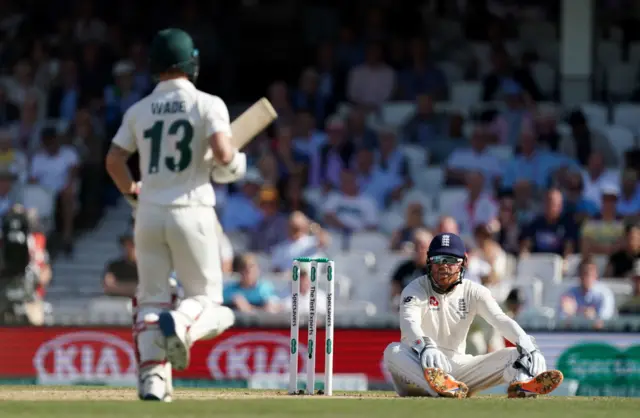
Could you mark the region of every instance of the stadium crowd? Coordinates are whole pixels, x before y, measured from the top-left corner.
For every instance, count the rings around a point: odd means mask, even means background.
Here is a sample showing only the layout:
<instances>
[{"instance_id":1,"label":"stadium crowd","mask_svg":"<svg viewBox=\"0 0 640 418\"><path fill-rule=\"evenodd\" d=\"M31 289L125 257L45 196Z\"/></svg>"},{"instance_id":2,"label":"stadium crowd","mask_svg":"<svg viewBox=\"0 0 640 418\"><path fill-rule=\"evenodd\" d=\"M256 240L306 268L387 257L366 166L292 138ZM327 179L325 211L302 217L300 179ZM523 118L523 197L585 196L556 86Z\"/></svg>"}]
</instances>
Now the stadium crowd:
<instances>
[{"instance_id":1,"label":"stadium crowd","mask_svg":"<svg viewBox=\"0 0 640 418\"><path fill-rule=\"evenodd\" d=\"M271 275L288 271L292 258L324 254L332 244L348 250L351 236L376 230L388 233L387 251L407 256L389 277L392 307L404 285L425 271L426 249L434 233L457 232L469 243L468 278L492 285L513 278L513 263L537 253L560 255L564 261L564 274L570 275L570 256L581 255L578 287L569 289L557 302L557 314L564 319L577 315L604 320L618 313L606 277L635 277L634 292L620 313L640 311L640 183L637 168L617 152L608 137L592 126L585 111L548 104L558 99L555 76L551 90L539 72L540 65L555 66L533 48L510 49L517 32L504 10L481 9L470 1L467 11L453 11L434 1L439 14L463 13L461 43L447 44L439 32L427 33L411 18L402 30L394 27L383 7L358 6L361 26L337 22L331 41L315 42L313 58L306 64L301 57L293 66L303 64L296 80L274 80L266 94L280 116L273 126L251 144L248 153L252 168L242 183L216 187L217 210L226 235L221 253L226 273L239 275L225 287L225 302L243 312L271 312L287 309L286 295L279 294L270 281ZM97 17L93 6L103 2L80 1L67 18L33 29L44 18L28 14L18 2L3 1L1 58L6 73L0 85L0 216L17 203L40 210L40 224L66 254L71 257L77 230L95 227L103 212L119 198L104 174L103 158L112 135L127 108L154 87L146 66L146 27L130 36L130 28L117 19L133 20L135 6L125 7L118 19ZM105 293L116 296L131 296L136 279L135 256L131 235L122 236L123 257L108 264L103 280ZM452 191L446 210L437 210L424 199L411 199L421 183L438 182L430 177L428 167L441 167L443 190ZM197 2L186 2L178 25L194 32L203 49L215 35L208 29ZM451 102L453 81L479 82L481 90L478 106L467 109L445 106ZM395 101L411 104L416 110L398 124L388 124L380 109ZM473 58L472 43L483 42L489 46L487 63ZM41 210L41 196L34 197L34 186L50 195L55 211ZM389 213L402 210L402 223L384 226ZM518 302L518 290L500 299ZM452 48L465 58L453 65ZM598 268L596 257L607 258L604 270ZM203 73L216 62L212 59L207 63L205 49ZM208 79L204 86L215 94L215 82ZM417 152L425 165L411 166ZM495 153L497 147L511 156L505 160ZM424 194L431 200L441 199L437 192Z\"/></svg>"}]
</instances>

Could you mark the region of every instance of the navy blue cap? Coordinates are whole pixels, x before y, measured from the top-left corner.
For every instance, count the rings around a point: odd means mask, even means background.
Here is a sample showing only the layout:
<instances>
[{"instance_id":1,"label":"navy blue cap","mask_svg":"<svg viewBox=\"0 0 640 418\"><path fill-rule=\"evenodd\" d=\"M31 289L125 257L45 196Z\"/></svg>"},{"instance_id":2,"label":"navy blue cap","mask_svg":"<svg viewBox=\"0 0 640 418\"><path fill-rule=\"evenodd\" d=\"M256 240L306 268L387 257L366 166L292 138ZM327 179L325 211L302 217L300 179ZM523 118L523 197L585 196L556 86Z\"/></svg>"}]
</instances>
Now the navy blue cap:
<instances>
[{"instance_id":1,"label":"navy blue cap","mask_svg":"<svg viewBox=\"0 0 640 418\"><path fill-rule=\"evenodd\" d=\"M439 255L448 255L461 258L465 258L466 252L465 245L462 239L458 235L450 233L443 233L434 237L429 246L428 254L428 258Z\"/></svg>"}]
</instances>

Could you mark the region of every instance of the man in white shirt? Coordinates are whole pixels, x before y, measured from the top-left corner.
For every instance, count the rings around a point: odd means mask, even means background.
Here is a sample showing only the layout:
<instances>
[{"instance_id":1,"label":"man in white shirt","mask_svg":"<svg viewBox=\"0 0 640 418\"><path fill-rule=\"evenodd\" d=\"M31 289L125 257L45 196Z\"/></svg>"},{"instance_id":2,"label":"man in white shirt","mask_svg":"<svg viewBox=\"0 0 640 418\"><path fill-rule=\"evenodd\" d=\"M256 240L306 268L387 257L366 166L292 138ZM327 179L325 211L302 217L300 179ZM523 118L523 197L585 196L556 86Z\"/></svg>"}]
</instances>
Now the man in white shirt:
<instances>
[{"instance_id":1,"label":"man in white shirt","mask_svg":"<svg viewBox=\"0 0 640 418\"><path fill-rule=\"evenodd\" d=\"M62 223L62 236L64 249L68 256L72 254L72 242L76 200L78 187L79 155L74 147L60 144L56 128L44 128L41 134L42 149L33 156L31 163L30 182L38 184L51 192L56 198L57 210L60 211Z\"/></svg>"},{"instance_id":2,"label":"man in white shirt","mask_svg":"<svg viewBox=\"0 0 640 418\"><path fill-rule=\"evenodd\" d=\"M384 362L392 377L395 390L401 396L423 396L460 398L502 383L508 383L508 394L510 398L534 396L549 393L557 388L563 380L563 374L556 370L547 370L546 362L535 342L519 325L504 313L487 288L464 278L467 262L466 248L460 236L445 233L435 236L428 249L427 274L411 282L403 291L400 312L401 341L392 343L384 351ZM480 316L518 347L507 348L483 355L473 356L465 353L467 334L476 314Z\"/></svg>"},{"instance_id":3,"label":"man in white shirt","mask_svg":"<svg viewBox=\"0 0 640 418\"><path fill-rule=\"evenodd\" d=\"M619 174L612 172L607 172L604 162L604 158L602 154L594 151L589 157L586 169L582 172L583 184L583 197L594 202L600 208L602 204L602 196L605 188L616 187L620 185L620 179Z\"/></svg>"},{"instance_id":4,"label":"man in white shirt","mask_svg":"<svg viewBox=\"0 0 640 418\"><path fill-rule=\"evenodd\" d=\"M355 232L367 230L375 230L378 223L378 211L376 202L371 198L358 192L357 180L355 175L352 171L344 170L341 174L341 191L330 195L323 208L325 222L329 227L342 231L348 231Z\"/></svg>"},{"instance_id":5,"label":"man in white shirt","mask_svg":"<svg viewBox=\"0 0 640 418\"><path fill-rule=\"evenodd\" d=\"M306 257L310 258L323 256L323 250L328 246L329 236L318 224L311 224L308 218L301 212L296 211L291 214L289 218L289 236L287 240L279 244L273 248L271 264L272 270L276 272L282 272L290 268L292 261L297 258Z\"/></svg>"},{"instance_id":6,"label":"man in white shirt","mask_svg":"<svg viewBox=\"0 0 640 418\"><path fill-rule=\"evenodd\" d=\"M395 88L396 82L396 78L393 69L382 60L382 49L380 45L376 44L372 44L367 48L366 62L353 68L348 74L347 89L347 96L350 101L359 105L365 106L367 109L372 110L379 108L384 102L390 100Z\"/></svg>"},{"instance_id":7,"label":"man in white shirt","mask_svg":"<svg viewBox=\"0 0 640 418\"><path fill-rule=\"evenodd\" d=\"M223 286L219 239L216 231L219 225L213 209L216 202L211 180L221 184L239 181L246 172L246 155L233 148L228 109L221 98L199 91L194 85L199 69L199 54L190 35L181 30L172 28L159 31L150 46L150 71L160 81L153 92L127 110L107 156L106 168L119 190L132 202L138 202L135 226L135 239L139 277L134 326L134 341L138 355L139 397L143 400L166 401L171 399L171 371L166 369L167 361L176 370L184 370L189 366L190 349L194 341L212 338L223 332L234 323L235 317L231 309L223 306ZM181 283L184 297L175 307L168 278L174 270ZM127 160L134 151L138 151L142 182L135 183L127 166Z\"/></svg>"},{"instance_id":8,"label":"man in white shirt","mask_svg":"<svg viewBox=\"0 0 640 418\"><path fill-rule=\"evenodd\" d=\"M500 176L502 172L502 165L499 159L487 150L489 132L487 127L479 126L475 128L470 141L470 147L457 149L451 154L446 163L446 183L449 185L457 185L464 184L467 173L471 171L479 171L483 173L487 182L487 186L494 184Z\"/></svg>"}]
</instances>

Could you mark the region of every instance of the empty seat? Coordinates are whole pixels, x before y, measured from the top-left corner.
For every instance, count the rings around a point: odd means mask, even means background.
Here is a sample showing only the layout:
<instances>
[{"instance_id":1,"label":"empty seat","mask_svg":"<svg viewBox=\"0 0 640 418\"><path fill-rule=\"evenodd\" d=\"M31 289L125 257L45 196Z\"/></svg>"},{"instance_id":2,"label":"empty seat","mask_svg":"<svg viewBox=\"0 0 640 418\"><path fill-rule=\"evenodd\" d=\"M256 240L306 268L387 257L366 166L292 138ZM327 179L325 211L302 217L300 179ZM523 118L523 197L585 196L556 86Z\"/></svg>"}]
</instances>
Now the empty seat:
<instances>
[{"instance_id":1,"label":"empty seat","mask_svg":"<svg viewBox=\"0 0 640 418\"><path fill-rule=\"evenodd\" d=\"M534 79L539 87L541 92L547 99L552 98L555 92L556 86L556 70L552 66L547 63L542 61L537 61L532 67L532 75Z\"/></svg>"},{"instance_id":2,"label":"empty seat","mask_svg":"<svg viewBox=\"0 0 640 418\"><path fill-rule=\"evenodd\" d=\"M628 129L621 126L611 125L601 128L601 131L606 137L616 153L619 161L624 161L625 152L635 147L635 138L632 132Z\"/></svg>"},{"instance_id":3,"label":"empty seat","mask_svg":"<svg viewBox=\"0 0 640 418\"><path fill-rule=\"evenodd\" d=\"M441 189L444 182L444 171L442 167L436 166L431 166L424 169L424 171L419 178L415 179L416 184L419 189L430 195L437 194Z\"/></svg>"},{"instance_id":4,"label":"empty seat","mask_svg":"<svg viewBox=\"0 0 640 418\"><path fill-rule=\"evenodd\" d=\"M595 128L602 127L608 125L608 111L606 107L600 104L596 103L585 103L580 105L580 109L585 115L587 120L590 127Z\"/></svg>"},{"instance_id":5,"label":"empty seat","mask_svg":"<svg viewBox=\"0 0 640 418\"><path fill-rule=\"evenodd\" d=\"M442 61L437 64L438 68L443 72L446 78L448 83L453 83L463 81L464 77L464 70L459 65L454 62L448 61Z\"/></svg>"},{"instance_id":6,"label":"empty seat","mask_svg":"<svg viewBox=\"0 0 640 418\"><path fill-rule=\"evenodd\" d=\"M440 213L444 214L448 214L453 213L455 207L463 200L467 193L466 188L446 188L441 191L438 196L438 208Z\"/></svg>"},{"instance_id":7,"label":"empty seat","mask_svg":"<svg viewBox=\"0 0 640 418\"><path fill-rule=\"evenodd\" d=\"M613 110L613 124L621 126L629 129L633 132L637 132L640 128L640 105L631 103L622 103L615 106Z\"/></svg>"},{"instance_id":8,"label":"empty seat","mask_svg":"<svg viewBox=\"0 0 640 418\"><path fill-rule=\"evenodd\" d=\"M608 64L606 75L606 87L609 97L615 99L625 99L630 97L635 85L636 73L637 71L635 65L630 63L614 62L616 63Z\"/></svg>"},{"instance_id":9,"label":"empty seat","mask_svg":"<svg viewBox=\"0 0 640 418\"><path fill-rule=\"evenodd\" d=\"M459 82L451 84L451 102L462 107L469 108L478 103L481 102L481 95L482 87L480 83L476 82Z\"/></svg>"},{"instance_id":10,"label":"empty seat","mask_svg":"<svg viewBox=\"0 0 640 418\"><path fill-rule=\"evenodd\" d=\"M415 112L415 104L412 102L391 102L383 105L381 110L382 114L382 119L385 124L393 126L399 126L404 124L408 119L412 117Z\"/></svg>"}]
</instances>

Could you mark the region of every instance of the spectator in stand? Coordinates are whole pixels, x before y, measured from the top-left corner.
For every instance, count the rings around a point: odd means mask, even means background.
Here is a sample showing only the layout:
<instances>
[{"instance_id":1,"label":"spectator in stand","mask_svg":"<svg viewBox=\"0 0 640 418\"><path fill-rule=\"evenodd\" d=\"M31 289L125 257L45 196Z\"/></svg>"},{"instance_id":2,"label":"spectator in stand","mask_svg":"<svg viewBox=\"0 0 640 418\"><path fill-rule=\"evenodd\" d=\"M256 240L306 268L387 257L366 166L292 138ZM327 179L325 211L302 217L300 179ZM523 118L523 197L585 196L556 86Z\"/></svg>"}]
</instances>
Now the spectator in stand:
<instances>
[{"instance_id":1,"label":"spectator in stand","mask_svg":"<svg viewBox=\"0 0 640 418\"><path fill-rule=\"evenodd\" d=\"M598 215L600 210L597 204L584 196L584 192L583 179L581 173L577 171L570 171L567 175L565 182L564 193L564 215L574 218L579 225L588 218L594 217Z\"/></svg>"},{"instance_id":2,"label":"spectator in stand","mask_svg":"<svg viewBox=\"0 0 640 418\"><path fill-rule=\"evenodd\" d=\"M265 312L274 313L280 310L279 301L272 283L267 280L260 279L261 273L255 255L250 253L246 253L236 258L235 262L234 271L239 274L239 280L235 282L226 284L224 287L223 295L224 305L228 306L235 310L246 313L258 313Z\"/></svg>"},{"instance_id":3,"label":"spectator in stand","mask_svg":"<svg viewBox=\"0 0 640 418\"><path fill-rule=\"evenodd\" d=\"M450 233L459 235L460 231L459 232L459 227L457 222L454 217L448 216L442 216L439 221L436 229L435 234Z\"/></svg>"},{"instance_id":4,"label":"spectator in stand","mask_svg":"<svg viewBox=\"0 0 640 418\"><path fill-rule=\"evenodd\" d=\"M405 250L405 248L413 243L415 232L419 229L426 229L426 225L424 223L424 208L419 202L412 202L406 207L405 223L403 227L393 232L390 242L390 250L395 251L400 251Z\"/></svg>"},{"instance_id":5,"label":"spectator in stand","mask_svg":"<svg viewBox=\"0 0 640 418\"><path fill-rule=\"evenodd\" d=\"M14 144L16 149L21 151L26 154L27 158L31 158L35 152L39 149L41 144L40 139L41 130L45 127L39 117L38 101L36 97L31 96L26 98L21 107L20 119L10 127L11 133L14 140Z\"/></svg>"},{"instance_id":6,"label":"spectator in stand","mask_svg":"<svg viewBox=\"0 0 640 418\"><path fill-rule=\"evenodd\" d=\"M375 164L380 170L387 174L401 178L404 185L404 189L408 189L412 186L412 182L408 157L398 146L397 136L397 132L394 128L382 126L378 131L379 139L379 146L375 153Z\"/></svg>"},{"instance_id":7,"label":"spectator in stand","mask_svg":"<svg viewBox=\"0 0 640 418\"><path fill-rule=\"evenodd\" d=\"M268 151L262 154L256 161L255 165L259 172L264 184L269 186L279 188L282 181L287 180L280 175L278 162L274 154Z\"/></svg>"},{"instance_id":8,"label":"spectator in stand","mask_svg":"<svg viewBox=\"0 0 640 418\"><path fill-rule=\"evenodd\" d=\"M427 254L429 245L434 237L432 233L425 229L418 229L414 231L413 240L413 254L412 258L407 260L399 265L392 275L391 280L391 295L392 305L396 310L400 302L399 298L403 289L412 281L416 278L427 274Z\"/></svg>"},{"instance_id":9,"label":"spectator in stand","mask_svg":"<svg viewBox=\"0 0 640 418\"><path fill-rule=\"evenodd\" d=\"M56 198L56 217L60 222L58 232L60 232L65 253L70 256L73 250L73 236L78 184L78 177L80 166L80 161L78 153L72 146L62 145L58 134L54 128L45 128L42 132L42 150L35 154L31 163L30 182L41 186L50 191Z\"/></svg>"},{"instance_id":10,"label":"spectator in stand","mask_svg":"<svg viewBox=\"0 0 640 418\"><path fill-rule=\"evenodd\" d=\"M377 135L374 130L367 126L366 121L366 110L360 106L355 106L350 109L347 120L346 131L348 142L352 144L357 148L376 148L378 141Z\"/></svg>"},{"instance_id":11,"label":"spectator in stand","mask_svg":"<svg viewBox=\"0 0 640 418\"><path fill-rule=\"evenodd\" d=\"M4 168L0 170L0 219L2 217L17 204L22 204L22 189L20 185L16 183L17 175L8 169Z\"/></svg>"},{"instance_id":12,"label":"spectator in stand","mask_svg":"<svg viewBox=\"0 0 640 418\"><path fill-rule=\"evenodd\" d=\"M94 121L88 108L81 108L76 111L75 119L69 128L66 135L69 143L77 149L82 162L80 170L81 184L80 192L81 212L78 217L88 226L95 225L102 213L102 201L105 182L104 169L105 141Z\"/></svg>"},{"instance_id":13,"label":"spectator in stand","mask_svg":"<svg viewBox=\"0 0 640 418\"><path fill-rule=\"evenodd\" d=\"M517 181L522 180L528 181L535 185L537 189L544 189L550 186L551 176L555 170L565 165L569 164L569 162L555 154L539 149L536 138L531 131L526 130L521 133L520 140L520 154L511 159L507 165L504 172L502 187L506 189L512 188Z\"/></svg>"},{"instance_id":14,"label":"spectator in stand","mask_svg":"<svg viewBox=\"0 0 640 418\"><path fill-rule=\"evenodd\" d=\"M434 142L440 140L446 131L447 119L447 115L443 113L435 111L432 97L426 94L419 94L416 99L416 113L403 125L403 140L412 144L417 144L431 148Z\"/></svg>"},{"instance_id":15,"label":"spectator in stand","mask_svg":"<svg viewBox=\"0 0 640 418\"><path fill-rule=\"evenodd\" d=\"M496 156L491 154L487 148L489 144L489 133L486 127L479 126L475 128L470 141L470 147L457 149L450 155L446 163L446 185L457 186L465 184L469 173L472 172L481 172L486 180L486 186L490 187L495 184L500 178L502 174L501 163Z\"/></svg>"},{"instance_id":16,"label":"spectator in stand","mask_svg":"<svg viewBox=\"0 0 640 418\"><path fill-rule=\"evenodd\" d=\"M328 102L334 104L340 101L344 98L345 84L345 74L343 69L339 68L339 65L335 58L334 49L331 43L325 42L318 47L316 58L316 64L315 69L318 74L318 88L319 94L323 96Z\"/></svg>"},{"instance_id":17,"label":"spectator in stand","mask_svg":"<svg viewBox=\"0 0 640 418\"><path fill-rule=\"evenodd\" d=\"M342 170L351 168L355 161L356 148L352 142L347 140L344 124L339 118L332 118L327 124L327 142L323 145L318 153L314 154L310 165L309 182L309 186L314 187L318 187L322 186L328 189L339 188L340 184L340 174Z\"/></svg>"},{"instance_id":18,"label":"spectator in stand","mask_svg":"<svg viewBox=\"0 0 640 418\"><path fill-rule=\"evenodd\" d=\"M79 65L79 84L82 95L87 97L90 101L91 110L95 110L103 104L104 100L104 89L111 77L108 64L103 61L101 54L101 45L95 42L91 42L84 44L81 48L81 55Z\"/></svg>"},{"instance_id":19,"label":"spectator in stand","mask_svg":"<svg viewBox=\"0 0 640 418\"><path fill-rule=\"evenodd\" d=\"M315 208L306 201L304 197L304 180L300 175L288 177L288 180L285 186L282 208L287 213L298 211L303 213L311 219L316 220L316 213Z\"/></svg>"},{"instance_id":20,"label":"spectator in stand","mask_svg":"<svg viewBox=\"0 0 640 418\"><path fill-rule=\"evenodd\" d=\"M365 148L359 150L356 156L355 167L359 191L364 195L368 196L376 202L378 209L382 211L391 203L393 198L397 198L402 195L402 190L407 186L402 176L392 171L382 169L379 163L375 163L375 157L373 151Z\"/></svg>"},{"instance_id":21,"label":"spectator in stand","mask_svg":"<svg viewBox=\"0 0 640 418\"><path fill-rule=\"evenodd\" d=\"M94 9L91 1L77 3L76 15L77 19L75 23L74 32L76 40L80 43L95 41L96 42L105 42L107 35L107 26L99 17L95 16Z\"/></svg>"},{"instance_id":22,"label":"spectator in stand","mask_svg":"<svg viewBox=\"0 0 640 418\"><path fill-rule=\"evenodd\" d=\"M535 131L537 135L537 140L540 145L545 147L552 152L559 152L561 137L557 130L557 118L554 111L539 111L535 121Z\"/></svg>"},{"instance_id":23,"label":"spectator in stand","mask_svg":"<svg viewBox=\"0 0 640 418\"><path fill-rule=\"evenodd\" d=\"M625 235L623 247L609 256L608 263L605 272L605 277L624 277L628 275L639 261L640 259L640 224L630 224L625 227Z\"/></svg>"},{"instance_id":24,"label":"spectator in stand","mask_svg":"<svg viewBox=\"0 0 640 418\"><path fill-rule=\"evenodd\" d=\"M615 167L620 163L611 145L606 137L600 133L591 131L585 116L579 109L571 113L568 119L572 132L571 136L563 138L560 143L559 150L562 154L566 155L578 161L581 166L588 166L592 154L596 153L600 154L605 167Z\"/></svg>"},{"instance_id":25,"label":"spectator in stand","mask_svg":"<svg viewBox=\"0 0 640 418\"><path fill-rule=\"evenodd\" d=\"M512 196L508 195L503 195L500 199L498 215L499 229L497 233L497 241L501 247L508 253L512 255L517 255L520 250L519 244L520 232L520 227L516 219L514 200Z\"/></svg>"},{"instance_id":26,"label":"spectator in stand","mask_svg":"<svg viewBox=\"0 0 640 418\"><path fill-rule=\"evenodd\" d=\"M293 142L293 146L295 150L311 159L326 142L326 134L322 131L316 129L315 118L311 112L303 109L298 111L296 115L295 136Z\"/></svg>"},{"instance_id":27,"label":"spectator in stand","mask_svg":"<svg viewBox=\"0 0 640 418\"><path fill-rule=\"evenodd\" d=\"M61 80L60 84L53 88L48 97L48 117L55 119L60 119L69 124L75 119L76 110L80 106L81 94L78 83L77 70L77 63L72 59L66 59L61 64L60 78Z\"/></svg>"},{"instance_id":28,"label":"spectator in stand","mask_svg":"<svg viewBox=\"0 0 640 418\"><path fill-rule=\"evenodd\" d=\"M608 286L598 280L598 269L594 260L590 257L584 257L579 266L579 284L571 288L560 297L558 313L560 319L569 321L576 317L594 321L596 327L602 327L602 321L612 319L616 314L616 310L614 294Z\"/></svg>"},{"instance_id":29,"label":"spectator in stand","mask_svg":"<svg viewBox=\"0 0 640 418\"><path fill-rule=\"evenodd\" d=\"M599 210L602 203L601 201L603 190L607 188L617 187L620 183L620 179L616 173L607 172L605 167L603 155L598 152L592 152L589 157L587 162L586 169L582 171L582 175L584 187L584 196L596 204Z\"/></svg>"},{"instance_id":30,"label":"spectator in stand","mask_svg":"<svg viewBox=\"0 0 640 418\"><path fill-rule=\"evenodd\" d=\"M506 107L495 119L491 128L495 134L499 144L503 144L511 146L515 149L520 139L521 134L525 131L533 132L533 118L529 110L530 106L528 102L530 100L525 94L519 84L509 78L502 82L500 93L504 100Z\"/></svg>"},{"instance_id":31,"label":"spectator in stand","mask_svg":"<svg viewBox=\"0 0 640 418\"><path fill-rule=\"evenodd\" d=\"M359 192L358 187L356 174L352 171L348 170L343 170L341 174L340 185L341 190L330 195L323 208L323 215L324 223L330 228L345 232L355 232L367 230L376 230L378 223L378 210L375 200Z\"/></svg>"},{"instance_id":32,"label":"spectator in stand","mask_svg":"<svg viewBox=\"0 0 640 418\"><path fill-rule=\"evenodd\" d=\"M8 99L7 94L6 88L3 83L0 83L0 127L4 127L8 126L17 121L20 117L20 112L19 107Z\"/></svg>"},{"instance_id":33,"label":"spectator in stand","mask_svg":"<svg viewBox=\"0 0 640 418\"><path fill-rule=\"evenodd\" d=\"M127 232L119 237L119 241L123 251L122 256L107 263L103 279L103 289L105 294L111 296L130 297L134 297L138 283L138 276L134 241L132 232Z\"/></svg>"},{"instance_id":34,"label":"spectator in stand","mask_svg":"<svg viewBox=\"0 0 640 418\"><path fill-rule=\"evenodd\" d=\"M332 113L335 109L335 103L331 102L329 97L322 94L319 90L319 75L314 68L307 68L301 74L297 91L294 93L292 101L295 109L305 109L311 112L314 116L316 123L316 129L321 130L324 128L324 122L328 115Z\"/></svg>"},{"instance_id":35,"label":"spectator in stand","mask_svg":"<svg viewBox=\"0 0 640 418\"><path fill-rule=\"evenodd\" d=\"M617 209L617 214L623 217L640 220L640 183L638 180L638 173L634 170L626 169L623 174L621 184L621 192L618 200Z\"/></svg>"},{"instance_id":36,"label":"spectator in stand","mask_svg":"<svg viewBox=\"0 0 640 418\"><path fill-rule=\"evenodd\" d=\"M479 225L474 228L473 234L475 245L475 256L487 263L491 266L492 278L497 282L507 278L508 271L507 270L507 255L498 242L493 237L493 226L489 225Z\"/></svg>"},{"instance_id":37,"label":"spectator in stand","mask_svg":"<svg viewBox=\"0 0 640 418\"><path fill-rule=\"evenodd\" d=\"M633 288L632 293L628 299L620 307L618 312L622 315L640 315L640 260L636 260L632 272L631 270L632 284Z\"/></svg>"},{"instance_id":38,"label":"spectator in stand","mask_svg":"<svg viewBox=\"0 0 640 418\"><path fill-rule=\"evenodd\" d=\"M134 90L138 92L143 96L147 95L153 88L153 81L148 67L149 65L148 54L146 46L141 40L137 40L131 44L129 53L130 59L134 66L133 77L134 77L133 86Z\"/></svg>"},{"instance_id":39,"label":"spectator in stand","mask_svg":"<svg viewBox=\"0 0 640 418\"><path fill-rule=\"evenodd\" d=\"M347 96L348 100L357 105L363 106L369 111L378 110L380 106L391 99L396 87L396 82L395 75L392 68L383 61L383 55L382 46L376 43L372 43L367 47L366 62L351 69L348 76L347 91Z\"/></svg>"},{"instance_id":40,"label":"spectator in stand","mask_svg":"<svg viewBox=\"0 0 640 418\"><path fill-rule=\"evenodd\" d=\"M284 178L301 173L309 163L309 158L302 152L293 148L293 130L290 126L284 125L280 125L276 130L275 156L278 163L280 177Z\"/></svg>"},{"instance_id":41,"label":"spectator in stand","mask_svg":"<svg viewBox=\"0 0 640 418\"><path fill-rule=\"evenodd\" d=\"M283 125L292 126L295 121L295 112L289 96L289 91L287 85L284 81L276 81L269 86L268 93L268 98L278 115L278 117L275 122L276 127Z\"/></svg>"},{"instance_id":42,"label":"spectator in stand","mask_svg":"<svg viewBox=\"0 0 640 418\"><path fill-rule=\"evenodd\" d=\"M415 100L418 95L425 94L430 96L437 100L442 100L446 97L448 88L447 80L444 74L429 58L429 54L428 47L421 38L415 38L410 41L410 67L400 72L398 79L399 98L403 100Z\"/></svg>"},{"instance_id":43,"label":"spectator in stand","mask_svg":"<svg viewBox=\"0 0 640 418\"><path fill-rule=\"evenodd\" d=\"M554 253L564 257L575 252L577 247L576 243L578 238L577 226L573 220L562 216L563 208L563 198L560 190L551 188L546 192L544 200L544 208L543 213L531 222L524 230L521 238L520 247L520 256L525 256L530 253Z\"/></svg>"},{"instance_id":44,"label":"spectator in stand","mask_svg":"<svg viewBox=\"0 0 640 418\"><path fill-rule=\"evenodd\" d=\"M263 184L263 180L258 171L254 169L249 169L240 183L240 190L229 196L221 219L221 223L225 232L233 232L241 230L247 231L257 227L263 219L263 215L258 207L257 202L258 194Z\"/></svg>"},{"instance_id":45,"label":"spectator in stand","mask_svg":"<svg viewBox=\"0 0 640 418\"><path fill-rule=\"evenodd\" d=\"M308 268L301 268L299 273L300 289L298 300L298 306L299 314L305 315L308 314L310 303L310 292L311 284ZM316 306L315 314L322 315L326 315L327 300L327 296L325 291L319 288L316 288ZM292 296L290 293L281 303L282 311L287 312L291 312L292 300Z\"/></svg>"},{"instance_id":46,"label":"spectator in stand","mask_svg":"<svg viewBox=\"0 0 640 418\"><path fill-rule=\"evenodd\" d=\"M36 100L38 112L37 116L39 120L45 116L46 104L46 99L44 93L35 85L34 78L34 70L32 65L26 58L17 62L14 67L13 77L9 78L6 85L8 96L10 101L20 106L24 104L28 99L32 98Z\"/></svg>"},{"instance_id":47,"label":"spectator in stand","mask_svg":"<svg viewBox=\"0 0 640 418\"><path fill-rule=\"evenodd\" d=\"M256 228L251 231L250 247L251 251L258 252L268 253L271 248L284 241L287 237L287 217L280 210L280 203L277 188L267 186L262 188L259 193L259 204L263 217L261 221Z\"/></svg>"},{"instance_id":48,"label":"spectator in stand","mask_svg":"<svg viewBox=\"0 0 640 418\"><path fill-rule=\"evenodd\" d=\"M340 30L338 36L339 40L336 46L336 58L339 66L343 69L347 69L362 64L365 59L365 48L362 42L357 37L353 28L344 25Z\"/></svg>"},{"instance_id":49,"label":"spectator in stand","mask_svg":"<svg viewBox=\"0 0 640 418\"><path fill-rule=\"evenodd\" d=\"M140 93L134 89L134 75L135 67L132 62L123 60L116 63L113 68L114 85L110 85L105 88L104 96L106 119L106 123L110 126L118 125L127 109L140 100L142 97Z\"/></svg>"},{"instance_id":50,"label":"spectator in stand","mask_svg":"<svg viewBox=\"0 0 640 418\"><path fill-rule=\"evenodd\" d=\"M23 152L13 148L13 139L10 131L6 129L0 129L0 168L16 174L18 182L22 183L26 182L28 173L27 168L28 163L26 157Z\"/></svg>"},{"instance_id":51,"label":"spectator in stand","mask_svg":"<svg viewBox=\"0 0 640 418\"><path fill-rule=\"evenodd\" d=\"M284 230L287 235L284 240L272 248L272 258L271 262L272 270L276 272L281 272L286 271L290 267L292 260L302 257L319 257L323 256L330 239L329 234L322 229L318 224L311 222L302 212L294 212L289 216L288 225Z\"/></svg>"},{"instance_id":52,"label":"spectator in stand","mask_svg":"<svg viewBox=\"0 0 640 418\"><path fill-rule=\"evenodd\" d=\"M537 216L540 211L541 206L538 201L538 193L536 193L532 184L529 181L521 180L516 182L512 190L513 204L516 222L521 225L526 225L533 221Z\"/></svg>"},{"instance_id":53,"label":"spectator in stand","mask_svg":"<svg viewBox=\"0 0 640 418\"><path fill-rule=\"evenodd\" d=\"M604 188L602 194L602 206L600 215L593 219L588 219L584 224L581 230L581 251L585 254L610 255L622 248L624 237L624 223L617 215L617 204L619 192L616 186Z\"/></svg>"},{"instance_id":54,"label":"spectator in stand","mask_svg":"<svg viewBox=\"0 0 640 418\"><path fill-rule=\"evenodd\" d=\"M475 228L480 225L489 225L497 221L498 210L498 206L492 195L484 191L485 179L481 172L468 172L467 174L465 194L459 202L453 206L451 215L455 218L459 226L460 234L464 236L471 236Z\"/></svg>"},{"instance_id":55,"label":"spectator in stand","mask_svg":"<svg viewBox=\"0 0 640 418\"><path fill-rule=\"evenodd\" d=\"M494 47L492 53L492 63L493 67L491 71L483 80L482 85L483 83L482 101L487 102L493 101L499 93L501 87L504 80L511 80L519 85L533 100L537 101L541 99L539 90L534 80L529 71L523 68L517 68L510 62L510 58L503 46L499 47Z\"/></svg>"}]
</instances>

